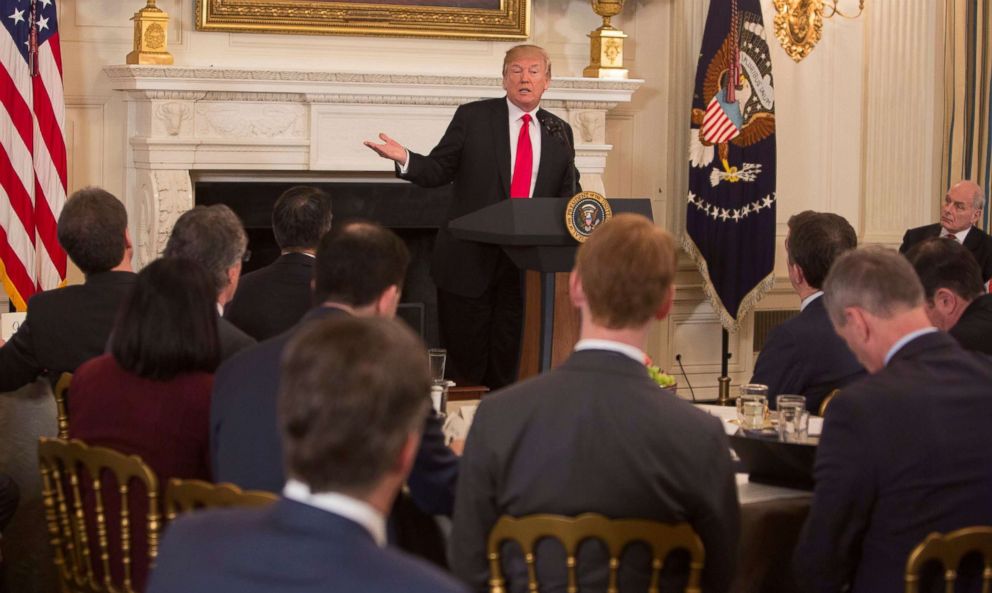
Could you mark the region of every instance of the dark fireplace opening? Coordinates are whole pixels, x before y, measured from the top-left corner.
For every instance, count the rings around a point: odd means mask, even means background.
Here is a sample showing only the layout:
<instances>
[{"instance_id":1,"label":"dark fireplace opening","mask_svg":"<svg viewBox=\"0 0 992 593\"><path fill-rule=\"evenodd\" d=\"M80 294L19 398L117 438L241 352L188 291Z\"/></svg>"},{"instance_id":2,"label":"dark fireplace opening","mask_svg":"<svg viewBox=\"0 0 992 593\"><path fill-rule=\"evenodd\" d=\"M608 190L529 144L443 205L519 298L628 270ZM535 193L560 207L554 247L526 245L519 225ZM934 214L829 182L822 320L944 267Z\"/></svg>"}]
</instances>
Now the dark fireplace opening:
<instances>
[{"instance_id":1,"label":"dark fireplace opening","mask_svg":"<svg viewBox=\"0 0 992 593\"><path fill-rule=\"evenodd\" d=\"M410 324L432 348L438 345L436 288L429 274L430 260L436 232L445 215L451 196L451 185L433 189L425 189L406 182L388 179L320 181L199 180L195 182L195 201L197 205L225 204L237 213L244 225L248 236L251 259L243 267L243 274L265 266L280 256L271 227L271 213L274 202L283 191L296 185L318 186L331 196L335 226L357 219L374 221L396 232L405 242L411 253L411 261L405 280L398 316Z\"/></svg>"}]
</instances>

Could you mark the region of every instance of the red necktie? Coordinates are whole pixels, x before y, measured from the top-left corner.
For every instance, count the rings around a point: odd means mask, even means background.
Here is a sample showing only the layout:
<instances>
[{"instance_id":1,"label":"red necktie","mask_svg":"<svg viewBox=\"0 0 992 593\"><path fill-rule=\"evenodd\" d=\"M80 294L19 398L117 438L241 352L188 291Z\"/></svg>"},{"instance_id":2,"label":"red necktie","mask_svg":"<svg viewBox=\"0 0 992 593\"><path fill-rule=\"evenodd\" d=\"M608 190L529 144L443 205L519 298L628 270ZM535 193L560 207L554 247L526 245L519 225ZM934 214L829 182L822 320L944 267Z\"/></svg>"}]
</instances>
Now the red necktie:
<instances>
[{"instance_id":1,"label":"red necktie","mask_svg":"<svg viewBox=\"0 0 992 593\"><path fill-rule=\"evenodd\" d=\"M512 177L510 193L510 198L529 198L532 177L533 153L529 131L529 125L532 117L528 114L524 114L521 119L522 123L518 139L514 169Z\"/></svg>"}]
</instances>

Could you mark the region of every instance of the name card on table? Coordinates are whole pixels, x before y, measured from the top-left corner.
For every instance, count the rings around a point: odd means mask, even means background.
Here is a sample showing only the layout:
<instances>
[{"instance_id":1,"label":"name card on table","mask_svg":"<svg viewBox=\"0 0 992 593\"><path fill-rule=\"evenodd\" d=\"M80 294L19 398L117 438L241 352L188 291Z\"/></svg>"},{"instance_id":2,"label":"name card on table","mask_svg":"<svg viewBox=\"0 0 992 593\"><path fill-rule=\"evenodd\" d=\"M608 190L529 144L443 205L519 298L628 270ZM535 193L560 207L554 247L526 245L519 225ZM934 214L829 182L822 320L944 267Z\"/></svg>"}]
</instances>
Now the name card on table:
<instances>
[{"instance_id":1,"label":"name card on table","mask_svg":"<svg viewBox=\"0 0 992 593\"><path fill-rule=\"evenodd\" d=\"M26 312L0 313L0 339L7 341L13 336L24 321L26 317Z\"/></svg>"}]
</instances>

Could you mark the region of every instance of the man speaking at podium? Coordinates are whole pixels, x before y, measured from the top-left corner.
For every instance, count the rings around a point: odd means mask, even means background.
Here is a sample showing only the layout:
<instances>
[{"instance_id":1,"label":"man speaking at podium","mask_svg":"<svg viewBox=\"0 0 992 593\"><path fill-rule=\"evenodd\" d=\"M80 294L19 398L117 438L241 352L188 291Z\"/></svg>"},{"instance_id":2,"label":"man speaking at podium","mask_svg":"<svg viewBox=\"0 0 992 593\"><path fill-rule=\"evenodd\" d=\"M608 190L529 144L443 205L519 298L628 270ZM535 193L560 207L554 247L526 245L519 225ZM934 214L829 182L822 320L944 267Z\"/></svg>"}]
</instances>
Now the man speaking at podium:
<instances>
[{"instance_id":1,"label":"man speaking at podium","mask_svg":"<svg viewBox=\"0 0 992 593\"><path fill-rule=\"evenodd\" d=\"M385 134L378 135L382 143L364 142L382 157L395 161L398 176L428 188L454 183L454 197L435 241L431 270L438 292L439 327L442 344L448 349L449 376L464 384L480 384L496 389L514 382L519 358L523 315L522 275L498 246L458 240L447 230L449 221L509 198L568 197L581 190L575 166L572 129L566 122L540 107L540 101L551 82L551 61L544 49L533 45L519 45L507 51L503 66L504 98L481 100L459 106L441 140L427 156L411 152Z\"/></svg>"}]
</instances>

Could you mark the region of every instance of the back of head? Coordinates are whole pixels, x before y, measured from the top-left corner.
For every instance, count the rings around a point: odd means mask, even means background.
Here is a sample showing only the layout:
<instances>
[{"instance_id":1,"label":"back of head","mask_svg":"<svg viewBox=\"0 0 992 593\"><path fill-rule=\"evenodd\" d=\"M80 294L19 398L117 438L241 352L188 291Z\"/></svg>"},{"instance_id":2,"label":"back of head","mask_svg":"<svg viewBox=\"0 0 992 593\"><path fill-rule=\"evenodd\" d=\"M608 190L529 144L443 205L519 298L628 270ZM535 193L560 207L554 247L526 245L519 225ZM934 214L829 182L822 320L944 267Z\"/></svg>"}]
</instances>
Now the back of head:
<instances>
[{"instance_id":1,"label":"back of head","mask_svg":"<svg viewBox=\"0 0 992 593\"><path fill-rule=\"evenodd\" d=\"M301 249L315 250L321 237L331 229L332 219L332 203L329 195L318 188L307 186L295 186L282 193L274 205L272 215L272 224L276 242L282 250Z\"/></svg>"},{"instance_id":2,"label":"back of head","mask_svg":"<svg viewBox=\"0 0 992 593\"><path fill-rule=\"evenodd\" d=\"M241 262L247 247L247 237L243 227L236 214L226 205L217 204L209 206L198 206L182 214L176 222L165 248L163 256L189 259L198 262L210 275L213 280L215 296L229 284L228 270Z\"/></svg>"},{"instance_id":3,"label":"back of head","mask_svg":"<svg viewBox=\"0 0 992 593\"><path fill-rule=\"evenodd\" d=\"M125 256L127 246L125 234L127 229L127 215L123 204L109 192L96 187L87 187L73 193L64 205L58 220L57 234L59 242L71 260L86 275L109 271L121 264Z\"/></svg>"},{"instance_id":4,"label":"back of head","mask_svg":"<svg viewBox=\"0 0 992 593\"><path fill-rule=\"evenodd\" d=\"M324 235L317 250L314 274L315 288L315 299L317 303L331 301L355 307L360 307L372 303L391 285L402 287L409 259L409 252L402 240L393 232L375 223L363 222L353 222Z\"/></svg>"},{"instance_id":5,"label":"back of head","mask_svg":"<svg viewBox=\"0 0 992 593\"><path fill-rule=\"evenodd\" d=\"M645 324L657 313L669 295L675 277L677 256L675 243L671 235L643 216L632 214L619 214L596 229L585 243L580 246L576 258L575 270L581 281L593 320L597 324L612 329L637 327Z\"/></svg>"},{"instance_id":6,"label":"back of head","mask_svg":"<svg viewBox=\"0 0 992 593\"><path fill-rule=\"evenodd\" d=\"M341 316L328 318L309 324L290 341L283 356L278 411L288 475L309 485L314 492L336 491L359 496L372 488L396 464L397 456L409 435L420 431L428 408L430 380L426 352L422 342L400 323L388 319Z\"/></svg>"},{"instance_id":7,"label":"back of head","mask_svg":"<svg viewBox=\"0 0 992 593\"><path fill-rule=\"evenodd\" d=\"M904 311L923 307L923 289L915 272L907 260L896 251L876 246L868 246L849 251L837 258L823 285L825 306L831 319L836 326L843 327L845 323L844 311L849 307L858 307L880 318L889 318Z\"/></svg>"},{"instance_id":8,"label":"back of head","mask_svg":"<svg viewBox=\"0 0 992 593\"><path fill-rule=\"evenodd\" d=\"M834 261L843 253L857 247L857 236L852 226L841 216L831 213L818 213L807 211L794 216L789 222L789 234L787 242L787 249L789 261L801 269L807 283L814 288L821 288L826 277Z\"/></svg>"},{"instance_id":9,"label":"back of head","mask_svg":"<svg viewBox=\"0 0 992 593\"><path fill-rule=\"evenodd\" d=\"M182 373L199 371L213 372L219 363L220 353L217 326L216 294L213 287L213 280L196 261L179 258L160 258L144 268L138 273L135 287L123 303L110 338L110 351L123 368L142 377L155 380L168 380Z\"/></svg>"},{"instance_id":10,"label":"back of head","mask_svg":"<svg viewBox=\"0 0 992 593\"><path fill-rule=\"evenodd\" d=\"M934 237L914 245L909 251L906 256L915 269L923 287L926 300L932 301L936 292L940 287L948 289L967 301L973 300L983 293L981 270L971 251L955 239Z\"/></svg>"}]
</instances>

